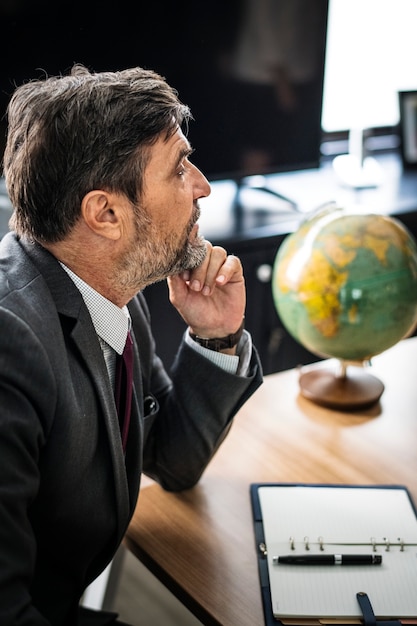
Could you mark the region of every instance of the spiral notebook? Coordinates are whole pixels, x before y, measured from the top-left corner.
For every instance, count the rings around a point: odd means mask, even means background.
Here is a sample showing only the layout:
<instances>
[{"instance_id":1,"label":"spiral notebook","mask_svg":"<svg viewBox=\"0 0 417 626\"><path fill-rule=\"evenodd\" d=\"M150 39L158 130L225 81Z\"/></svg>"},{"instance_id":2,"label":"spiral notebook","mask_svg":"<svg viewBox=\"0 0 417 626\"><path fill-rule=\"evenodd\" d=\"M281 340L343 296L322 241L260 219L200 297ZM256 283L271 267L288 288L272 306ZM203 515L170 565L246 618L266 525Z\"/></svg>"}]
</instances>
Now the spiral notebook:
<instances>
[{"instance_id":1,"label":"spiral notebook","mask_svg":"<svg viewBox=\"0 0 417 626\"><path fill-rule=\"evenodd\" d=\"M286 483L263 483L251 485L251 496L260 580L266 624L355 624L374 623L417 624L417 516L415 506L407 489L403 486L358 486L291 484ZM289 564L278 563L278 556L337 555L336 565ZM382 563L376 565L339 565L339 555L380 555ZM368 609L368 621L363 617Z\"/></svg>"}]
</instances>

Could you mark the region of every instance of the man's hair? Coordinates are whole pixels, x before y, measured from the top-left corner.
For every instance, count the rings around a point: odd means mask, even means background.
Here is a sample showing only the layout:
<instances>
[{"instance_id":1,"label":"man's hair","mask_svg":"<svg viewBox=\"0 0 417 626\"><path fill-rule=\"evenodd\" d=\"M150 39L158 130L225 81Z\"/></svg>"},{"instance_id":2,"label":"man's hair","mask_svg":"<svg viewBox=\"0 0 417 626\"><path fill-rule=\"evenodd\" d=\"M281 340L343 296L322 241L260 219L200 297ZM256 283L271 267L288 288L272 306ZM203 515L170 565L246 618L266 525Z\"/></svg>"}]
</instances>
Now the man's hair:
<instances>
[{"instance_id":1,"label":"man's hair","mask_svg":"<svg viewBox=\"0 0 417 626\"><path fill-rule=\"evenodd\" d=\"M143 175L150 147L161 134L167 138L192 117L188 107L179 101L177 92L157 73L137 67L116 72L92 73L82 65L76 64L67 76L50 77L25 83L15 90L8 107L8 135L4 158L4 170L8 192L14 209L11 225L18 233L42 242L55 242L65 238L79 218L82 198L91 190L98 189L125 194L132 203L137 204L142 190Z\"/></svg>"}]
</instances>

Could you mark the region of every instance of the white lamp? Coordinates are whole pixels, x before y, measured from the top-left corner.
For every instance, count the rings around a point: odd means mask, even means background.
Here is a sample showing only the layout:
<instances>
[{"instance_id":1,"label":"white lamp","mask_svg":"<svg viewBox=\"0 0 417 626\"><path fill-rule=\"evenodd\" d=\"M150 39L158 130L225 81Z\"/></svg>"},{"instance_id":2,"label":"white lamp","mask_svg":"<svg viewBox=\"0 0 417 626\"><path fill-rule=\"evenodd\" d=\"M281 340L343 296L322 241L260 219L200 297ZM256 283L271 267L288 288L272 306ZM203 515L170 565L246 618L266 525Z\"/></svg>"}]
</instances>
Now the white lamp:
<instances>
[{"instance_id":1,"label":"white lamp","mask_svg":"<svg viewBox=\"0 0 417 626\"><path fill-rule=\"evenodd\" d=\"M350 128L349 135L349 153L337 156L333 161L333 168L340 182L346 186L357 188L376 187L382 183L382 170L379 164L373 157L367 156L364 144L365 138L364 129L360 127Z\"/></svg>"}]
</instances>

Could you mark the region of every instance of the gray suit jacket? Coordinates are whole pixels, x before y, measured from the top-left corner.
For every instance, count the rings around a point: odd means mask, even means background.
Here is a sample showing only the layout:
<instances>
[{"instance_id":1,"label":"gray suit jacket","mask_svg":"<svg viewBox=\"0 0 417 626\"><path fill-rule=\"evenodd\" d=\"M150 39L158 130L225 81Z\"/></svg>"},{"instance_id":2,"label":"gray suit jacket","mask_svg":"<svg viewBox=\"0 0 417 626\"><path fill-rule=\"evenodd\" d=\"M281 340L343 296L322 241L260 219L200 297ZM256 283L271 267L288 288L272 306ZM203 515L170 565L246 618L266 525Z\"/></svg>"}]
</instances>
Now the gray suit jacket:
<instances>
[{"instance_id":1,"label":"gray suit jacket","mask_svg":"<svg viewBox=\"0 0 417 626\"><path fill-rule=\"evenodd\" d=\"M263 377L255 349L252 358L250 377L243 378L225 373L183 343L180 347L170 380L155 352L148 312L142 295L138 295L129 305L132 321L135 350L134 396L127 452L124 458L114 399L103 356L89 313L78 290L54 257L39 245L19 240L10 232L0 244L0 626L75 626L78 602L85 588L111 560L122 539L135 508L142 470L168 490L188 489L196 483L227 432L234 414L260 384Z\"/></svg>"}]
</instances>

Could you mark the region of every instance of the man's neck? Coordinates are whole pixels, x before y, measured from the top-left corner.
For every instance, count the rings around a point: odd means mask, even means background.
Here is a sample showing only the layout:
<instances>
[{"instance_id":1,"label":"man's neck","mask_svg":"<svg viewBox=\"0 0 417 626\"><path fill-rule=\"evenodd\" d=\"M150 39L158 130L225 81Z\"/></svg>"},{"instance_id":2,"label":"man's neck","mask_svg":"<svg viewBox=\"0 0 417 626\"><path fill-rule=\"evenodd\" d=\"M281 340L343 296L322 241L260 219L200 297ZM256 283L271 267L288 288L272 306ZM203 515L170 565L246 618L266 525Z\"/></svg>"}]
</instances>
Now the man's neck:
<instances>
[{"instance_id":1,"label":"man's neck","mask_svg":"<svg viewBox=\"0 0 417 626\"><path fill-rule=\"evenodd\" d=\"M115 281L116 265L113 259L108 244L100 245L101 242L87 240L77 237L69 237L63 241L52 243L42 244L50 253L86 283L103 296L121 308L132 298L134 294L127 294L120 286L120 281Z\"/></svg>"}]
</instances>

